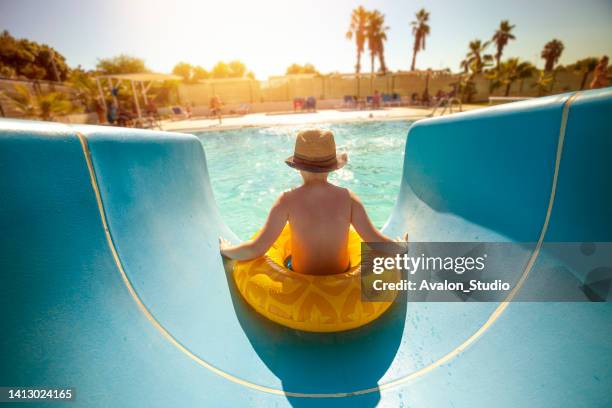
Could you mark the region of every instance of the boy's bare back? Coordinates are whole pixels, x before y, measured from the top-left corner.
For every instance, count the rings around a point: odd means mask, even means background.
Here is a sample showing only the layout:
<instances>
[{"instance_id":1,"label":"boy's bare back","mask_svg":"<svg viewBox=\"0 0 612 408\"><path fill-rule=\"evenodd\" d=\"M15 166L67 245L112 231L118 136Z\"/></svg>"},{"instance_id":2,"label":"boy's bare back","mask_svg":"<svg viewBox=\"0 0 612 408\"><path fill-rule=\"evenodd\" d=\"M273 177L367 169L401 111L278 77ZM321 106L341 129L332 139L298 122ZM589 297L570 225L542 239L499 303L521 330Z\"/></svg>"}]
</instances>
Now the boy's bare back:
<instances>
[{"instance_id":1,"label":"boy's bare back","mask_svg":"<svg viewBox=\"0 0 612 408\"><path fill-rule=\"evenodd\" d=\"M292 266L294 271L307 274L338 273L344 272L349 266L348 241L348 233L351 221L351 198L348 190L325 182L311 182L303 185L284 194L282 200L286 202L289 223L291 228Z\"/></svg>"}]
</instances>

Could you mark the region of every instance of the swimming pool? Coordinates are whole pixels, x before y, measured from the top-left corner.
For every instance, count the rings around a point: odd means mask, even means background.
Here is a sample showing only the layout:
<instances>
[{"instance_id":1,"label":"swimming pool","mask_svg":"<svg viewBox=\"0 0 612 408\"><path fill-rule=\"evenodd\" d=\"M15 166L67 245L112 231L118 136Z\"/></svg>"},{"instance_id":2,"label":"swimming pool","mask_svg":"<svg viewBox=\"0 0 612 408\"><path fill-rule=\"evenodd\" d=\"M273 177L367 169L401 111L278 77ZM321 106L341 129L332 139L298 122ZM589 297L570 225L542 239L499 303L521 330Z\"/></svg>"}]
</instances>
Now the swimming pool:
<instances>
[{"instance_id":1,"label":"swimming pool","mask_svg":"<svg viewBox=\"0 0 612 408\"><path fill-rule=\"evenodd\" d=\"M236 130L212 131L196 133L205 148L213 190L223 218L230 228L242 239L248 239L263 225L271 205L281 192L300 184L302 178L283 161L293 153L295 133L304 126L296 127L283 126L266 128L245 128ZM406 136L412 121L377 121L320 125L333 130L338 150L349 152L349 163L342 169L331 174L330 180L334 183L351 189L361 198L376 226L381 227L387 219L394 204L399 190Z\"/></svg>"}]
</instances>

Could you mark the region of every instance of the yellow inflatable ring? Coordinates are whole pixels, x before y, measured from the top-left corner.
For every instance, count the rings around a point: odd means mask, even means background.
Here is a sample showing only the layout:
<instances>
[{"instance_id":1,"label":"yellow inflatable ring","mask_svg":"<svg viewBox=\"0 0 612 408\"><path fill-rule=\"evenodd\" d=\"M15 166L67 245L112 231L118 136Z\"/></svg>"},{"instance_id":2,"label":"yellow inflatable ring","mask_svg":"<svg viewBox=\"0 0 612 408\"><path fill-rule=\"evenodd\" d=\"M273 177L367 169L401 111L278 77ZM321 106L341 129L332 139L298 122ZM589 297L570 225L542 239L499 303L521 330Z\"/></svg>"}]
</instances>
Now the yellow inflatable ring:
<instances>
[{"instance_id":1,"label":"yellow inflatable ring","mask_svg":"<svg viewBox=\"0 0 612 408\"><path fill-rule=\"evenodd\" d=\"M288 223L277 240L264 256L253 260L236 262L232 273L238 290L249 305L262 315L275 322L288 327L308 332L337 332L357 328L374 320L383 314L391 305L392 301L378 302L366 302L361 300L360 248L362 240L352 228L349 233L349 252L351 268L345 273L329 275L307 275L294 272L284 266L284 260L291 254L290 245L291 231Z\"/></svg>"}]
</instances>

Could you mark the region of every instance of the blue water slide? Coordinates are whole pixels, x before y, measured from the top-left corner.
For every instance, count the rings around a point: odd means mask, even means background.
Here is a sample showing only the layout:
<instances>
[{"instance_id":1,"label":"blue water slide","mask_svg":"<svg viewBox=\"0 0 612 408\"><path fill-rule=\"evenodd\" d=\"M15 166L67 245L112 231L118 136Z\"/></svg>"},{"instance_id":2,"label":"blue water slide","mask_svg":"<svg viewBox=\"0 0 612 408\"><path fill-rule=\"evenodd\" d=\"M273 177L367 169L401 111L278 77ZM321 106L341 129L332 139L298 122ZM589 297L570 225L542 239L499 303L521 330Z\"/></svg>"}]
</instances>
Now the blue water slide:
<instances>
[{"instance_id":1,"label":"blue water slide","mask_svg":"<svg viewBox=\"0 0 612 408\"><path fill-rule=\"evenodd\" d=\"M592 302L594 294L583 291L591 276L555 250L557 242L612 243L611 184L612 91L608 89L560 95L415 122L409 131L398 200L384 231L394 237L407 230L415 241L443 241L528 243L504 273L524 279L523 289L532 291L544 279L564 279L577 302L485 302L444 303L398 302L376 322L356 330L333 334L303 333L276 325L255 314L239 296L218 252L217 236L235 237L221 219L212 193L204 150L196 137L184 134L10 120L0 120L0 308L0 386L71 386L77 389L74 406L93 407L124 406L374 406L471 407L562 406L588 407L612 405L612 342L612 309L609 302ZM546 266L552 259L565 261L566 270L554 277Z\"/></svg>"}]
</instances>

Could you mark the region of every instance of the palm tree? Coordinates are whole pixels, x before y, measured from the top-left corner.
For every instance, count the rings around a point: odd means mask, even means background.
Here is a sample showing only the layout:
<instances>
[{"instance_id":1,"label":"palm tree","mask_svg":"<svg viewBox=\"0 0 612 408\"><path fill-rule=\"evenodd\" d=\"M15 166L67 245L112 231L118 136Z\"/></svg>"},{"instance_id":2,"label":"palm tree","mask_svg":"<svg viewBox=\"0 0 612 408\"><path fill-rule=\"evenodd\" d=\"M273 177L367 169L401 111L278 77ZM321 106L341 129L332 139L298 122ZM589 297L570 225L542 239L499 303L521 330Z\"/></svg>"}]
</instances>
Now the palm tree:
<instances>
[{"instance_id":1,"label":"palm tree","mask_svg":"<svg viewBox=\"0 0 612 408\"><path fill-rule=\"evenodd\" d=\"M558 61L564 49L564 45L559 39L554 39L546 43L541 53L541 58L545 59L545 71L549 72L553 70L554 66Z\"/></svg>"},{"instance_id":2,"label":"palm tree","mask_svg":"<svg viewBox=\"0 0 612 408\"><path fill-rule=\"evenodd\" d=\"M375 10L369 14L368 23L366 32L367 32L368 47L370 52L371 62L371 70L374 74L374 61L377 55L379 59L380 71L385 74L387 70L384 57L384 43L387 39L386 33L390 27L385 26L384 15L377 10Z\"/></svg>"},{"instance_id":3,"label":"palm tree","mask_svg":"<svg viewBox=\"0 0 612 408\"><path fill-rule=\"evenodd\" d=\"M28 118L36 116L36 110L35 101L27 87L20 84L14 85L14 92L8 93L10 92L2 91L2 93L10 99L13 105L14 110L18 112L21 115Z\"/></svg>"},{"instance_id":4,"label":"palm tree","mask_svg":"<svg viewBox=\"0 0 612 408\"><path fill-rule=\"evenodd\" d=\"M476 85L474 80L476 75L482 73L485 68L491 65L493 58L490 54L483 54L490 43L489 41L483 43L481 40L476 39L469 43L469 51L466 55L465 59L461 61L460 66L464 69L464 74L460 80L456 83L457 87L457 91L461 96L462 101L466 102L470 102L472 98L476 93Z\"/></svg>"},{"instance_id":5,"label":"palm tree","mask_svg":"<svg viewBox=\"0 0 612 408\"><path fill-rule=\"evenodd\" d=\"M366 26L367 28L369 14L362 5L352 11L349 29L346 34L346 38L350 40L355 39L357 51L357 61L355 67L357 73L359 73L361 69L361 55L364 50L364 46L366 38Z\"/></svg>"},{"instance_id":6,"label":"palm tree","mask_svg":"<svg viewBox=\"0 0 612 408\"><path fill-rule=\"evenodd\" d=\"M543 70L540 70L537 81L531 87L537 87L538 91L538 96L542 96L547 94L549 92L553 78L550 74Z\"/></svg>"},{"instance_id":7,"label":"palm tree","mask_svg":"<svg viewBox=\"0 0 612 408\"><path fill-rule=\"evenodd\" d=\"M582 77L580 89L581 90L585 89L586 84L589 74L593 72L597 66L598 62L597 58L591 57L580 60L573 64L573 70L578 73L582 73Z\"/></svg>"},{"instance_id":8,"label":"palm tree","mask_svg":"<svg viewBox=\"0 0 612 408\"><path fill-rule=\"evenodd\" d=\"M420 9L416 14L416 20L411 22L413 36L414 36L413 54L411 67L411 71L415 70L416 57L418 52L425 49L426 41L426 36L430 34L430 26L428 25L429 13L424 9Z\"/></svg>"},{"instance_id":9,"label":"palm tree","mask_svg":"<svg viewBox=\"0 0 612 408\"><path fill-rule=\"evenodd\" d=\"M481 40L476 39L469 43L469 51L466 55L465 59L461 62L461 66L464 70L464 74L470 71L474 74L482 73L483 69L492 63L493 57L489 54L483 54L490 43L489 41L483 43Z\"/></svg>"},{"instance_id":10,"label":"palm tree","mask_svg":"<svg viewBox=\"0 0 612 408\"><path fill-rule=\"evenodd\" d=\"M92 74L88 73L79 67L72 70L69 74L68 81L77 91L77 96L82 105L87 108L91 107L92 103L99 99L99 91L95 80Z\"/></svg>"},{"instance_id":11,"label":"palm tree","mask_svg":"<svg viewBox=\"0 0 612 408\"><path fill-rule=\"evenodd\" d=\"M73 109L71 102L66 99L65 95L59 92L53 92L43 95L37 96L33 96L24 85L15 85L13 93L3 92L13 103L14 109L24 116L32 118L37 116L44 120L50 120L59 115L64 115L70 113Z\"/></svg>"},{"instance_id":12,"label":"palm tree","mask_svg":"<svg viewBox=\"0 0 612 408\"><path fill-rule=\"evenodd\" d=\"M538 71L538 70L534 65L529 62L525 61L525 62L519 64L518 69L518 78L516 78L520 80L519 90L519 94L523 92L524 83L526 79L533 77Z\"/></svg>"},{"instance_id":13,"label":"palm tree","mask_svg":"<svg viewBox=\"0 0 612 408\"><path fill-rule=\"evenodd\" d=\"M48 121L54 119L56 116L69 114L73 109L71 102L65 98L65 95L59 92L53 92L37 97L38 113L41 119Z\"/></svg>"},{"instance_id":14,"label":"palm tree","mask_svg":"<svg viewBox=\"0 0 612 408\"><path fill-rule=\"evenodd\" d=\"M496 68L499 69L503 50L508 43L509 40L514 40L515 36L511 32L515 25L510 25L509 20L502 20L499 27L492 37L492 41L496 44L497 51L495 55L496 64Z\"/></svg>"},{"instance_id":15,"label":"palm tree","mask_svg":"<svg viewBox=\"0 0 612 408\"><path fill-rule=\"evenodd\" d=\"M499 69L496 70L497 78L496 77L497 85L505 85L505 96L509 96L511 85L517 80L523 80L532 76L535 70L532 64L528 62L519 62L519 58L512 58L500 64Z\"/></svg>"},{"instance_id":16,"label":"palm tree","mask_svg":"<svg viewBox=\"0 0 612 408\"><path fill-rule=\"evenodd\" d=\"M466 102L468 103L472 101L473 96L477 93L476 84L474 80L474 74L463 73L465 74L460 75L456 82L450 84L454 89L456 94L460 98L462 102Z\"/></svg>"}]
</instances>

